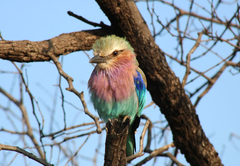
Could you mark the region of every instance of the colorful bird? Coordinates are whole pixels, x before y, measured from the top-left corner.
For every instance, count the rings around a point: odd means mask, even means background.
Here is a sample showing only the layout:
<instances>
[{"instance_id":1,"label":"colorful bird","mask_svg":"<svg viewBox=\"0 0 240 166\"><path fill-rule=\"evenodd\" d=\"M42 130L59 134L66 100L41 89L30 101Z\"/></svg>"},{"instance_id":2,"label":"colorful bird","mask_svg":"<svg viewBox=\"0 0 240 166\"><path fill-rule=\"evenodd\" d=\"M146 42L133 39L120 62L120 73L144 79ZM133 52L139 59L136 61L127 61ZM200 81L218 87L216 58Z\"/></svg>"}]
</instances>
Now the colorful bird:
<instances>
[{"instance_id":1,"label":"colorful bird","mask_svg":"<svg viewBox=\"0 0 240 166\"><path fill-rule=\"evenodd\" d=\"M110 35L112 36L103 37L99 39L94 43L93 47L93 51L94 57L90 61L90 63L95 63L97 64L93 71L89 80L88 85L91 97L94 107L98 112L99 116L106 122L110 119L114 118L118 118L120 116L126 116L126 115L130 117L130 122L129 133L127 138L126 151L126 155L129 156L133 154L136 146L135 143L135 136L134 136L136 129L139 125L140 120L140 116L145 104L146 98L146 78L142 70L138 67L138 63L136 59L136 55L131 45L127 42L125 38L121 38L114 35Z\"/></svg>"}]
</instances>

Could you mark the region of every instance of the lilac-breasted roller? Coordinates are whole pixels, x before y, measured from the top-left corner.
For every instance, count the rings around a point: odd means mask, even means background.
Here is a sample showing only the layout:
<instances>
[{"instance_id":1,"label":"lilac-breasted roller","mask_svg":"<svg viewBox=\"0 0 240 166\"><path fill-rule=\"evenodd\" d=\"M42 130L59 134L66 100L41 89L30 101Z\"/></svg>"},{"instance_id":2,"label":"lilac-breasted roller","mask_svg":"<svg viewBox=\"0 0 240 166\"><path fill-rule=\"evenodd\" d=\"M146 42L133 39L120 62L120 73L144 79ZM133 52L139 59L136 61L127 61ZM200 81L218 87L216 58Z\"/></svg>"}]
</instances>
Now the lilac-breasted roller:
<instances>
[{"instance_id":1,"label":"lilac-breasted roller","mask_svg":"<svg viewBox=\"0 0 240 166\"><path fill-rule=\"evenodd\" d=\"M126 149L126 155L129 156L134 153L135 145L135 131L139 124L140 120L140 115L144 107L146 99L146 78L142 70L138 67L138 63L136 59L136 55L133 49L129 43L126 39L111 35L112 36L103 37L99 39L94 43L93 47L93 51L94 57L90 61L90 63L95 63L97 64L93 71L89 80L88 85L91 97L94 107L98 112L99 116L106 122L110 119L114 118L118 118L120 116L126 116L126 115L130 117L130 122L129 133L127 138Z\"/></svg>"}]
</instances>

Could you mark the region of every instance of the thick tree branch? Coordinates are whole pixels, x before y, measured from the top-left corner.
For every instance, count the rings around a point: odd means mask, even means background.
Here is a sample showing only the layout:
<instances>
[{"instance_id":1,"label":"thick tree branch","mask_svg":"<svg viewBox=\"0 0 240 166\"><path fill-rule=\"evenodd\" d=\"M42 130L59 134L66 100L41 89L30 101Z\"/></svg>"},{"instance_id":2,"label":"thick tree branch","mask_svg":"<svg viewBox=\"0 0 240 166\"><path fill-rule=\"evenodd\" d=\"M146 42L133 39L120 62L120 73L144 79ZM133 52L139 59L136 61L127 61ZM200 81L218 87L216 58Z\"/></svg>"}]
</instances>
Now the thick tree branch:
<instances>
[{"instance_id":1,"label":"thick tree branch","mask_svg":"<svg viewBox=\"0 0 240 166\"><path fill-rule=\"evenodd\" d=\"M110 1L104 0L96 0L99 5L110 21L117 34L126 37L133 47L137 55L137 59L139 60L140 67L142 68L146 75L148 83L148 89L150 92L154 102L161 108L161 111L165 116L168 121L172 131L175 146L180 149L185 156L188 162L192 165L200 166L211 165L222 165L217 153L203 131L199 121L198 115L196 113L195 108L186 94L179 80L171 70L167 63L163 53L155 43L153 38L145 22L139 12L133 1L114 0Z\"/></svg>"},{"instance_id":2,"label":"thick tree branch","mask_svg":"<svg viewBox=\"0 0 240 166\"><path fill-rule=\"evenodd\" d=\"M107 122L106 127L107 134L105 146L105 154L104 161L105 159L104 166L122 166L127 164L126 153L126 144L128 132L129 125L130 123L130 119L127 117L120 117L117 119L113 119Z\"/></svg>"},{"instance_id":3,"label":"thick tree branch","mask_svg":"<svg viewBox=\"0 0 240 166\"><path fill-rule=\"evenodd\" d=\"M140 66L146 74L148 82L148 89L155 103L160 107L162 112L168 121L172 131L175 146L180 149L185 156L188 162L192 165L197 165L201 166L208 165L222 165L217 153L203 131L194 107L185 92L179 80L171 70L166 61L164 54L155 43L153 38L146 24L133 1L115 0L110 1L104 0L96 0L103 11L107 16L112 24L111 26L114 32L107 32L103 29L88 31L76 32L68 34L64 34L49 40L39 42L21 41L0 41L0 58L20 62L43 61L47 61L51 60L50 55L58 56L81 50L89 50L94 42L98 37L113 33L114 33L120 36L125 36L134 48L135 52L137 53ZM186 13L179 13L183 15Z\"/></svg>"},{"instance_id":4,"label":"thick tree branch","mask_svg":"<svg viewBox=\"0 0 240 166\"><path fill-rule=\"evenodd\" d=\"M68 54L72 52L83 50L89 50L92 48L92 44L94 43L97 38L110 34L111 34L111 30L96 29L98 30L91 30L76 32L74 32L66 34L62 34L58 36L51 39L38 42L34 42L26 40L20 41L11 41L3 40L5 41L0 41L0 58L12 61L21 62L45 61L50 61L51 59L49 56L50 54L59 57L60 55L64 55Z\"/></svg>"}]
</instances>

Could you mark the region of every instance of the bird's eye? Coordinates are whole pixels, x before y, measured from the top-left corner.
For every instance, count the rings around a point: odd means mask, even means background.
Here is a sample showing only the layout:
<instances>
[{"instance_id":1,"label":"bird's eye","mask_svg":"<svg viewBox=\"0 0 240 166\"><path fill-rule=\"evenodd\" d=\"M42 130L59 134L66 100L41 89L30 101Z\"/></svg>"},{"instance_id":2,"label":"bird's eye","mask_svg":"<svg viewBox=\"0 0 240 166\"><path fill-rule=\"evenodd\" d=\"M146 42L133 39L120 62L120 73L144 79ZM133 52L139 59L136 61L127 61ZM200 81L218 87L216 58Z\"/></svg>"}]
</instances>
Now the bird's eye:
<instances>
[{"instance_id":1,"label":"bird's eye","mask_svg":"<svg viewBox=\"0 0 240 166\"><path fill-rule=\"evenodd\" d=\"M114 51L112 54L115 56L118 55L118 51Z\"/></svg>"}]
</instances>

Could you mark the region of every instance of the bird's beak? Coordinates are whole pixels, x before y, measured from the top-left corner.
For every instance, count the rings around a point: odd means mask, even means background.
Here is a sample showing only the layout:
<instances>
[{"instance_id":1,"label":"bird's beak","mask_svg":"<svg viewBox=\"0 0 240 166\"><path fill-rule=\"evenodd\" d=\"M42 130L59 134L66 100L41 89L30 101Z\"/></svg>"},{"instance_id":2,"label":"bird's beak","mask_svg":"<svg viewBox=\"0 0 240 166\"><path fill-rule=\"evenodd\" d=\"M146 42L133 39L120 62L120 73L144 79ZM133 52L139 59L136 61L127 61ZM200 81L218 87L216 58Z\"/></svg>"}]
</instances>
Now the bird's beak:
<instances>
[{"instance_id":1,"label":"bird's beak","mask_svg":"<svg viewBox=\"0 0 240 166\"><path fill-rule=\"evenodd\" d=\"M105 56L105 57L97 55L98 56L95 56L91 59L90 59L89 63L104 63L107 61L105 60L111 59L109 57Z\"/></svg>"}]
</instances>

